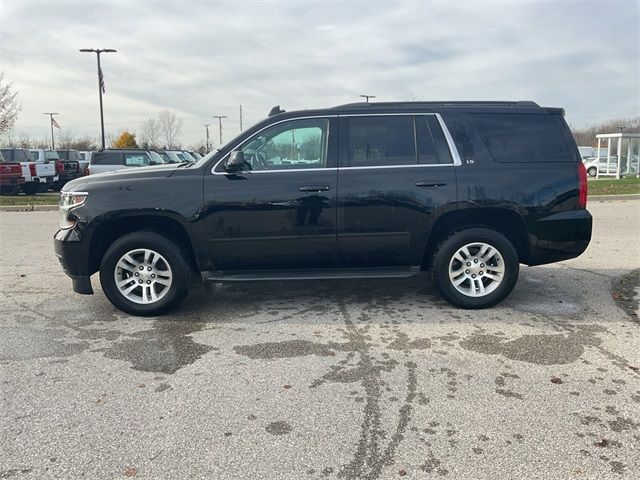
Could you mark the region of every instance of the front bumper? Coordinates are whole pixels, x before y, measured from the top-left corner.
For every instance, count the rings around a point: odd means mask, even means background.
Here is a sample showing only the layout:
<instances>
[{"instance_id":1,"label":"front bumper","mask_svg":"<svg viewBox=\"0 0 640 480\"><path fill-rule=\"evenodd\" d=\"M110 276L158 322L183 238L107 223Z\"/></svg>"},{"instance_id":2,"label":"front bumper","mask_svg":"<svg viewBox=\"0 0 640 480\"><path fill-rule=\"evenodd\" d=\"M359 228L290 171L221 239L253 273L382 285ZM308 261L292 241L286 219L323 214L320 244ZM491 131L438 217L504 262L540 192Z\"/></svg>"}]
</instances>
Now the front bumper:
<instances>
[{"instance_id":1,"label":"front bumper","mask_svg":"<svg viewBox=\"0 0 640 480\"><path fill-rule=\"evenodd\" d=\"M93 291L90 279L90 272L88 271L89 259L89 254L87 242L82 242L73 228L72 229L58 230L54 236L54 251L64 271L72 280L73 291L80 294L93 294Z\"/></svg>"}]
</instances>

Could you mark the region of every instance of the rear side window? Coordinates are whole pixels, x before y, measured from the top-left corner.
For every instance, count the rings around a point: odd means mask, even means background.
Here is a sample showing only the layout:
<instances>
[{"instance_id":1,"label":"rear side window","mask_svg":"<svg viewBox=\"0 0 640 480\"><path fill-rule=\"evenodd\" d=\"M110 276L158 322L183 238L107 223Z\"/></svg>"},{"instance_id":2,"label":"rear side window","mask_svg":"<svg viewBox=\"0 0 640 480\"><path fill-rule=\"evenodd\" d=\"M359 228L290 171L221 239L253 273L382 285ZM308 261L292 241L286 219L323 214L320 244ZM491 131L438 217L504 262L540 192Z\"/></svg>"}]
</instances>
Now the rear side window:
<instances>
[{"instance_id":1,"label":"rear side window","mask_svg":"<svg viewBox=\"0 0 640 480\"><path fill-rule=\"evenodd\" d=\"M536 114L471 114L470 116L484 143L495 160L499 162L532 162L536 163L569 162L573 160L558 125L552 115Z\"/></svg>"},{"instance_id":2,"label":"rear side window","mask_svg":"<svg viewBox=\"0 0 640 480\"><path fill-rule=\"evenodd\" d=\"M347 121L348 153L349 166L355 167L366 166L412 165L417 164L416 145L414 130L414 120L412 116L398 116L349 117Z\"/></svg>"},{"instance_id":3,"label":"rear side window","mask_svg":"<svg viewBox=\"0 0 640 480\"><path fill-rule=\"evenodd\" d=\"M134 167L149 166L149 157L144 153L124 153L124 165L127 166L136 166Z\"/></svg>"},{"instance_id":4,"label":"rear side window","mask_svg":"<svg viewBox=\"0 0 640 480\"><path fill-rule=\"evenodd\" d=\"M91 163L95 165L118 165L122 164L122 154L117 152L97 152L92 156Z\"/></svg>"}]
</instances>

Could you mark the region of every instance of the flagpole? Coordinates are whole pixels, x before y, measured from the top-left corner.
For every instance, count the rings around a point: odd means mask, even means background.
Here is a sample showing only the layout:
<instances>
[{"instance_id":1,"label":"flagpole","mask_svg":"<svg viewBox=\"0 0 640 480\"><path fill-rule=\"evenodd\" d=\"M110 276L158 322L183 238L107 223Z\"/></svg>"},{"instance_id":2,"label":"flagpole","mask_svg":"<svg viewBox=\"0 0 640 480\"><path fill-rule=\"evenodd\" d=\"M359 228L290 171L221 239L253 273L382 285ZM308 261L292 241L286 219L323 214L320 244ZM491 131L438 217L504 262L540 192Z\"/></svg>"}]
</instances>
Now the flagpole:
<instances>
[{"instance_id":1,"label":"flagpole","mask_svg":"<svg viewBox=\"0 0 640 480\"><path fill-rule=\"evenodd\" d=\"M102 100L104 80L102 74L100 62L100 53L114 53L117 51L113 49L80 49L80 52L95 52L97 55L98 81L99 97L100 112L101 130L101 138L102 150L105 146L104 120L103 113L103 98Z\"/></svg>"},{"instance_id":2,"label":"flagpole","mask_svg":"<svg viewBox=\"0 0 640 480\"><path fill-rule=\"evenodd\" d=\"M103 110L102 87L101 76L100 55L101 51L99 49L97 52L98 81L99 99L100 109L101 131L101 137L102 149L106 148L105 147L105 142L104 123Z\"/></svg>"},{"instance_id":3,"label":"flagpole","mask_svg":"<svg viewBox=\"0 0 640 480\"><path fill-rule=\"evenodd\" d=\"M57 115L60 113L52 112L46 112L43 114L51 116L50 117L50 121L51 137L51 150L55 150L54 136L53 129L53 115Z\"/></svg>"}]
</instances>

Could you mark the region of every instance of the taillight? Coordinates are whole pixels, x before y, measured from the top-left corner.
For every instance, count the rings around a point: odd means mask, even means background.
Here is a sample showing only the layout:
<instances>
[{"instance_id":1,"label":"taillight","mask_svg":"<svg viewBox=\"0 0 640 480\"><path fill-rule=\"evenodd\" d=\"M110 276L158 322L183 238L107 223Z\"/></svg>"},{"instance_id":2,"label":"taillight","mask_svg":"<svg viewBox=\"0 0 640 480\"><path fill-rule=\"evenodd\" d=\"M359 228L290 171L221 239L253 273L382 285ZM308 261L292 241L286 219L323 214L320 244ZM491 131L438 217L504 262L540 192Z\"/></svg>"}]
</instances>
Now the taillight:
<instances>
[{"instance_id":1,"label":"taillight","mask_svg":"<svg viewBox=\"0 0 640 480\"><path fill-rule=\"evenodd\" d=\"M579 188L578 207L586 210L587 202L587 195L588 191L587 178L587 173L586 168L583 162L578 162L578 174Z\"/></svg>"},{"instance_id":2,"label":"taillight","mask_svg":"<svg viewBox=\"0 0 640 480\"><path fill-rule=\"evenodd\" d=\"M35 163L30 163L29 166L29 171L31 176L33 177L37 176L37 172Z\"/></svg>"},{"instance_id":3,"label":"taillight","mask_svg":"<svg viewBox=\"0 0 640 480\"><path fill-rule=\"evenodd\" d=\"M65 167L64 169L64 164L62 161L58 160L56 160L56 173L60 174L64 173Z\"/></svg>"}]
</instances>

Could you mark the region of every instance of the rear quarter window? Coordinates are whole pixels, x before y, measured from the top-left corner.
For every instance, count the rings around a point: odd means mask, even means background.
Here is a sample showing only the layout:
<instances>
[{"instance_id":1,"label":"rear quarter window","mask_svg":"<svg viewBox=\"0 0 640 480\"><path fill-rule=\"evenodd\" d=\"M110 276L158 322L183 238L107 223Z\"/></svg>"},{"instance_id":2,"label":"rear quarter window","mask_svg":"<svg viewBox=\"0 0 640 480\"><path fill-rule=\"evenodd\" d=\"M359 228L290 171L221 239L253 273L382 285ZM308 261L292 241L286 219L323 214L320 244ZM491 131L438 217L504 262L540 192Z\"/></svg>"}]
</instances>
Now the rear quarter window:
<instances>
[{"instance_id":1,"label":"rear quarter window","mask_svg":"<svg viewBox=\"0 0 640 480\"><path fill-rule=\"evenodd\" d=\"M470 114L471 119L484 143L492 156L497 162L508 163L539 163L572 162L573 156L569 150L563 134L553 116L544 114Z\"/></svg>"},{"instance_id":2,"label":"rear quarter window","mask_svg":"<svg viewBox=\"0 0 640 480\"><path fill-rule=\"evenodd\" d=\"M117 152L98 152L93 155L91 160L91 164L98 165L118 165L122 164L122 154Z\"/></svg>"}]
</instances>

